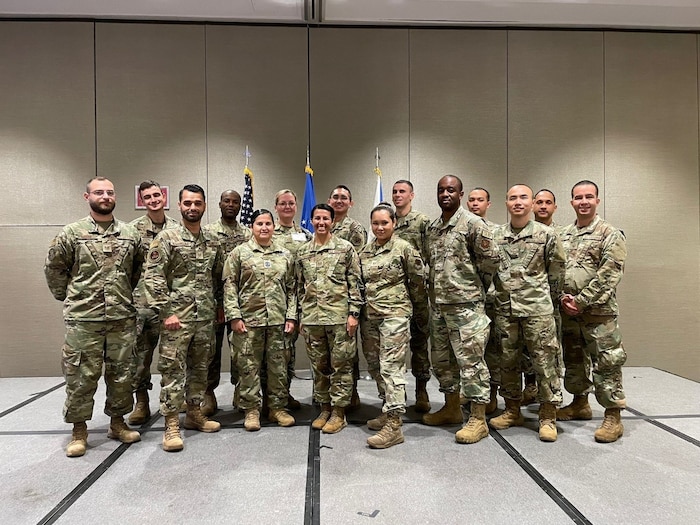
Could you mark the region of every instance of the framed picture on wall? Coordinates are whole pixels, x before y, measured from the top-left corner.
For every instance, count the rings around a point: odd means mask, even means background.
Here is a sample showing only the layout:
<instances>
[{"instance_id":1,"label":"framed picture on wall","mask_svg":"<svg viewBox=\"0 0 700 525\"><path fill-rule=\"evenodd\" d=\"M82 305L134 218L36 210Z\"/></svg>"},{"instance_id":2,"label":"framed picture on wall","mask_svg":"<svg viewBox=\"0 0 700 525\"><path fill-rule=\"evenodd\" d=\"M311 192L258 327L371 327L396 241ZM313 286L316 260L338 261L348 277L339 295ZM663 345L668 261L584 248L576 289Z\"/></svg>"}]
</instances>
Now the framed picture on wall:
<instances>
[{"instance_id":1,"label":"framed picture on wall","mask_svg":"<svg viewBox=\"0 0 700 525\"><path fill-rule=\"evenodd\" d=\"M139 185L135 185L135 192L134 197L135 201L135 209L139 210L146 209L146 206L141 198L139 190ZM161 189L165 203L164 207L165 211L170 209L170 205L169 186L161 186Z\"/></svg>"}]
</instances>

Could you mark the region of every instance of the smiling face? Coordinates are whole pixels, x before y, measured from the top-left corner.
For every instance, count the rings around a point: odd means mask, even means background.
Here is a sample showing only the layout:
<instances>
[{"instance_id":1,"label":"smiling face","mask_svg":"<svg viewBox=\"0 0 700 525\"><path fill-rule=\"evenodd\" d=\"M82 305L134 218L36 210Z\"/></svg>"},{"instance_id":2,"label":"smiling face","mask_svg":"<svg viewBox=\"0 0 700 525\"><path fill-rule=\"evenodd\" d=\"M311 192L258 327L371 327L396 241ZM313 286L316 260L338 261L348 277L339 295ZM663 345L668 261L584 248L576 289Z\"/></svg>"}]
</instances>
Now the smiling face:
<instances>
[{"instance_id":1,"label":"smiling face","mask_svg":"<svg viewBox=\"0 0 700 525\"><path fill-rule=\"evenodd\" d=\"M199 193L183 190L181 198L178 204L183 220L184 221L191 224L196 224L200 222L204 212L206 209L206 204L203 195Z\"/></svg>"},{"instance_id":2,"label":"smiling face","mask_svg":"<svg viewBox=\"0 0 700 525\"><path fill-rule=\"evenodd\" d=\"M313 213L311 220L312 225L314 229L316 235L322 237L330 234L333 222L333 218L331 217L331 213L327 210L320 209L316 209Z\"/></svg>"},{"instance_id":3,"label":"smiling face","mask_svg":"<svg viewBox=\"0 0 700 525\"><path fill-rule=\"evenodd\" d=\"M414 192L408 184L404 183L395 183L392 189L392 199L394 206L398 209L402 209L405 207L410 205L414 197Z\"/></svg>"},{"instance_id":4,"label":"smiling face","mask_svg":"<svg viewBox=\"0 0 700 525\"><path fill-rule=\"evenodd\" d=\"M101 180L94 180L90 182L83 197L88 201L93 216L105 217L109 217L112 213L116 205L116 196L113 183L106 179Z\"/></svg>"},{"instance_id":5,"label":"smiling face","mask_svg":"<svg viewBox=\"0 0 700 525\"><path fill-rule=\"evenodd\" d=\"M528 186L522 185L515 185L507 193L506 207L512 219L524 218L529 216L532 211L533 198L532 191Z\"/></svg>"},{"instance_id":6,"label":"smiling face","mask_svg":"<svg viewBox=\"0 0 700 525\"><path fill-rule=\"evenodd\" d=\"M282 224L290 224L292 223L297 211L297 205L295 196L290 193L285 193L280 195L275 206L275 210Z\"/></svg>"},{"instance_id":7,"label":"smiling face","mask_svg":"<svg viewBox=\"0 0 700 525\"><path fill-rule=\"evenodd\" d=\"M241 206L241 195L237 192L232 190L228 190L222 193L219 203L222 218L228 223L232 223L240 212Z\"/></svg>"},{"instance_id":8,"label":"smiling face","mask_svg":"<svg viewBox=\"0 0 700 525\"><path fill-rule=\"evenodd\" d=\"M577 216L577 222L586 224L593 220L597 212L597 208L600 202L595 186L588 184L582 184L573 188L571 204Z\"/></svg>"},{"instance_id":9,"label":"smiling face","mask_svg":"<svg viewBox=\"0 0 700 525\"><path fill-rule=\"evenodd\" d=\"M550 226L552 222L553 215L557 208L554 196L551 192L544 190L537 193L535 197L534 207L533 207L535 218L537 221Z\"/></svg>"},{"instance_id":10,"label":"smiling face","mask_svg":"<svg viewBox=\"0 0 700 525\"><path fill-rule=\"evenodd\" d=\"M353 203L350 193L343 188L335 188L331 194L331 195L327 203L335 210L336 220L344 218Z\"/></svg>"},{"instance_id":11,"label":"smiling face","mask_svg":"<svg viewBox=\"0 0 700 525\"><path fill-rule=\"evenodd\" d=\"M150 187L140 191L141 198L148 211L155 213L161 211L165 205L165 199L161 188L156 185Z\"/></svg>"},{"instance_id":12,"label":"smiling face","mask_svg":"<svg viewBox=\"0 0 700 525\"><path fill-rule=\"evenodd\" d=\"M464 194L462 186L459 180L455 177L447 175L441 178L437 187L437 196L438 204L443 211L444 212L454 212L460 207L462 198Z\"/></svg>"},{"instance_id":13,"label":"smiling face","mask_svg":"<svg viewBox=\"0 0 700 525\"><path fill-rule=\"evenodd\" d=\"M377 240L378 245L382 245L389 241L393 235L396 223L388 210L380 210L382 209L373 211L371 218L371 225L372 231Z\"/></svg>"},{"instance_id":14,"label":"smiling face","mask_svg":"<svg viewBox=\"0 0 700 525\"><path fill-rule=\"evenodd\" d=\"M274 231L274 222L272 216L266 212L256 217L251 227L253 235L257 243L262 246L266 246L270 245Z\"/></svg>"}]
</instances>

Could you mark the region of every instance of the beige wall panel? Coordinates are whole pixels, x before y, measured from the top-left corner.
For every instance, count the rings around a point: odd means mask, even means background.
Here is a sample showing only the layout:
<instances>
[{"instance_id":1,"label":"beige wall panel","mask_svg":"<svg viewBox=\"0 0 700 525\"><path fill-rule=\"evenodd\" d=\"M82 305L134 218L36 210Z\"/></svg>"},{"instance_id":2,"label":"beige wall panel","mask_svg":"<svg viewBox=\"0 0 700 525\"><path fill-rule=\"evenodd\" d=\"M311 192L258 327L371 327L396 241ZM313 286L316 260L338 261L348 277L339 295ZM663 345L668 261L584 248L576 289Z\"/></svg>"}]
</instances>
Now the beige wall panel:
<instances>
[{"instance_id":1,"label":"beige wall panel","mask_svg":"<svg viewBox=\"0 0 700 525\"><path fill-rule=\"evenodd\" d=\"M83 192L85 183L95 172L93 53L93 23L26 22L4 21L0 23L0 145L0 179L4 181L8 198L0 212L0 225L31 224L63 224L85 210L74 198Z\"/></svg>"},{"instance_id":2,"label":"beige wall panel","mask_svg":"<svg viewBox=\"0 0 700 525\"><path fill-rule=\"evenodd\" d=\"M391 185L395 179L408 177L408 94L408 29L311 28L310 33L310 72L312 165L316 173L315 184L318 201L325 202L332 188L339 184L345 184L351 189L355 205L349 213L367 228L376 188L375 151L379 148L385 200L390 198Z\"/></svg>"},{"instance_id":3,"label":"beige wall panel","mask_svg":"<svg viewBox=\"0 0 700 525\"><path fill-rule=\"evenodd\" d=\"M461 176L465 187L465 204L468 190L476 186L485 187L492 195L492 204L488 218L495 222L503 222L505 218L504 200L493 197L505 194L507 165L506 90L506 74L507 40L505 31L463 30L433 30L411 29L410 34L410 147L411 179L416 191L415 207L434 217L439 214L436 198L436 185L439 178L448 173Z\"/></svg>"},{"instance_id":4,"label":"beige wall panel","mask_svg":"<svg viewBox=\"0 0 700 525\"><path fill-rule=\"evenodd\" d=\"M244 180L245 148L248 144L251 153L250 166L254 174L254 208L267 208L274 211L274 196L279 189L289 188L297 192L300 211L305 181L304 171L306 150L308 141L307 122L307 38L305 28L221 26L207 26L207 122L210 206L209 221L216 221L220 215L216 202L221 192L232 188L243 194Z\"/></svg>"},{"instance_id":5,"label":"beige wall panel","mask_svg":"<svg viewBox=\"0 0 700 525\"><path fill-rule=\"evenodd\" d=\"M606 185L601 206L607 219L627 234L629 252L625 278L620 291L621 321L629 364L653 366L700 381L700 355L697 350L700 329L699 232L697 43L694 34L605 33L605 145Z\"/></svg>"},{"instance_id":6,"label":"beige wall panel","mask_svg":"<svg viewBox=\"0 0 700 525\"><path fill-rule=\"evenodd\" d=\"M51 239L60 232L60 227L42 227L0 228L0 269L0 287L3 299L0 303L0 323L2 338L0 357L0 377L37 376L54 376L61 375L60 361L63 338L62 303L55 300L49 291L44 278L43 265Z\"/></svg>"},{"instance_id":7,"label":"beige wall panel","mask_svg":"<svg viewBox=\"0 0 700 525\"><path fill-rule=\"evenodd\" d=\"M575 215L569 203L571 186L581 179L595 180L603 190L604 172L603 32L547 31L510 31L508 41L508 186L522 182L531 186L535 192L545 187L553 191L559 200L555 221L562 224L573 222Z\"/></svg>"},{"instance_id":8,"label":"beige wall panel","mask_svg":"<svg viewBox=\"0 0 700 525\"><path fill-rule=\"evenodd\" d=\"M172 194L170 215L180 218L177 209L177 193L186 183L195 183L207 188L206 153L205 46L205 29L203 25L98 23L96 29L97 173L112 179L116 186L119 199L117 216L124 219L135 218L144 212L134 210L134 186L147 178L170 186Z\"/></svg>"}]
</instances>

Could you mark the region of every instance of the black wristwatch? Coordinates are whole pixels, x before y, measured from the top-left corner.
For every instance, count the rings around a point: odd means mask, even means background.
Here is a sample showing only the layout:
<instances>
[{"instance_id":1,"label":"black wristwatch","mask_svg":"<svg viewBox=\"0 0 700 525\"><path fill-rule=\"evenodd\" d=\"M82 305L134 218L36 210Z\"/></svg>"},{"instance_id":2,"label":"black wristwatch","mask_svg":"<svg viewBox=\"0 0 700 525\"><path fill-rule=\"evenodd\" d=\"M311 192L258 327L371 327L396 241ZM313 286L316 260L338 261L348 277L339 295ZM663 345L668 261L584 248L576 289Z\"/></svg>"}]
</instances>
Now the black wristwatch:
<instances>
[{"instance_id":1,"label":"black wristwatch","mask_svg":"<svg viewBox=\"0 0 700 525\"><path fill-rule=\"evenodd\" d=\"M359 319L360 315L360 313L358 312L352 311L348 314L357 319Z\"/></svg>"}]
</instances>

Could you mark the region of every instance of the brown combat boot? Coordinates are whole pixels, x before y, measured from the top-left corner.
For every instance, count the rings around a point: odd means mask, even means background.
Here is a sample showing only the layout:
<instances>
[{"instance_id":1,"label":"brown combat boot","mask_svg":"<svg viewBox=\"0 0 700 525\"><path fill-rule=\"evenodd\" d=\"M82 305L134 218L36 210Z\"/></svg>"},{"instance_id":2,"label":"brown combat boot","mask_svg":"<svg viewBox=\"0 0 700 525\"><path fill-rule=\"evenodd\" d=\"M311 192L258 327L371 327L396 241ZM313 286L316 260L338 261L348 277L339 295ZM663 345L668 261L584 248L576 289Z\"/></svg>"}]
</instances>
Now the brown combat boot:
<instances>
[{"instance_id":1,"label":"brown combat boot","mask_svg":"<svg viewBox=\"0 0 700 525\"><path fill-rule=\"evenodd\" d=\"M328 434L334 434L339 432L348 425L345 418L345 407L340 407L334 406L331 413L331 417L323 427L321 432Z\"/></svg>"},{"instance_id":2,"label":"brown combat boot","mask_svg":"<svg viewBox=\"0 0 700 525\"><path fill-rule=\"evenodd\" d=\"M128 423L132 425L141 425L145 423L151 415L150 411L148 390L138 390L136 393L136 402L133 410L128 419Z\"/></svg>"},{"instance_id":3,"label":"brown combat boot","mask_svg":"<svg viewBox=\"0 0 700 525\"><path fill-rule=\"evenodd\" d=\"M139 432L131 429L126 425L122 416L115 416L111 418L110 426L107 437L111 439L116 439L124 443L132 443L140 441L141 439Z\"/></svg>"},{"instance_id":4,"label":"brown combat boot","mask_svg":"<svg viewBox=\"0 0 700 525\"><path fill-rule=\"evenodd\" d=\"M524 422L524 418L520 411L520 400L516 399L505 399L505 410L501 415L489 420L489 426L495 429L502 430L514 426L522 426Z\"/></svg>"},{"instance_id":5,"label":"brown combat boot","mask_svg":"<svg viewBox=\"0 0 700 525\"><path fill-rule=\"evenodd\" d=\"M66 457L79 457L85 455L87 444L87 435L88 435L86 422L77 422L73 424L72 439L65 449Z\"/></svg>"},{"instance_id":6,"label":"brown combat boot","mask_svg":"<svg viewBox=\"0 0 700 525\"><path fill-rule=\"evenodd\" d=\"M498 406L497 394L498 392L498 385L494 383L490 383L490 398L489 402L485 405L485 414L489 415L495 412Z\"/></svg>"},{"instance_id":7,"label":"brown combat boot","mask_svg":"<svg viewBox=\"0 0 700 525\"><path fill-rule=\"evenodd\" d=\"M188 403L187 413L183 425L185 429L196 430L207 433L218 432L221 427L220 423L210 420L202 413L200 404L195 403Z\"/></svg>"},{"instance_id":8,"label":"brown combat boot","mask_svg":"<svg viewBox=\"0 0 700 525\"><path fill-rule=\"evenodd\" d=\"M312 423L312 428L319 430L323 428L328 421L331 416L331 411L332 409L330 403L323 403L321 406L321 412L317 417Z\"/></svg>"},{"instance_id":9,"label":"brown combat boot","mask_svg":"<svg viewBox=\"0 0 700 525\"><path fill-rule=\"evenodd\" d=\"M422 417L422 422L427 425L435 426L457 424L461 424L463 421L463 417L460 402L460 397L459 393L455 392L453 393L445 393L445 403L443 407L434 413L426 414Z\"/></svg>"},{"instance_id":10,"label":"brown combat boot","mask_svg":"<svg viewBox=\"0 0 700 525\"><path fill-rule=\"evenodd\" d=\"M367 443L371 448L380 449L384 449L404 442L404 437L401 429L402 423L400 415L391 413L393 414L387 416L385 425L381 428L377 434L368 438Z\"/></svg>"},{"instance_id":11,"label":"brown combat boot","mask_svg":"<svg viewBox=\"0 0 700 525\"><path fill-rule=\"evenodd\" d=\"M210 416L214 414L218 409L218 405L216 397L213 390L207 390L204 394L204 398L201 407L201 411L204 416Z\"/></svg>"},{"instance_id":12,"label":"brown combat boot","mask_svg":"<svg viewBox=\"0 0 700 525\"><path fill-rule=\"evenodd\" d=\"M488 436L489 432L485 417L486 404L478 404L472 401L471 406L470 416L466 424L455 435L455 439L457 443L466 444L472 444L477 442Z\"/></svg>"},{"instance_id":13,"label":"brown combat boot","mask_svg":"<svg viewBox=\"0 0 700 525\"><path fill-rule=\"evenodd\" d=\"M259 409L256 408L252 409L246 409L245 412L244 428L248 431L259 431L261 427L260 422L260 413Z\"/></svg>"},{"instance_id":14,"label":"brown combat boot","mask_svg":"<svg viewBox=\"0 0 700 525\"><path fill-rule=\"evenodd\" d=\"M360 408L361 402L357 388L357 382L355 381L353 385L351 400L349 406L347 407L347 411L350 412L354 411Z\"/></svg>"},{"instance_id":15,"label":"brown combat boot","mask_svg":"<svg viewBox=\"0 0 700 525\"><path fill-rule=\"evenodd\" d=\"M582 395L575 395L572 403L565 407L558 409L556 416L559 421L578 420L592 420L592 410L588 402L588 394L584 394Z\"/></svg>"},{"instance_id":16,"label":"brown combat boot","mask_svg":"<svg viewBox=\"0 0 700 525\"><path fill-rule=\"evenodd\" d=\"M557 411L555 405L551 403L541 403L539 411L539 439L544 442L553 442L557 440L556 415Z\"/></svg>"},{"instance_id":17,"label":"brown combat boot","mask_svg":"<svg viewBox=\"0 0 700 525\"><path fill-rule=\"evenodd\" d=\"M604 419L600 427L595 431L594 436L596 441L602 443L609 443L617 441L621 437L623 436L624 428L621 422L621 408L609 408L605 410Z\"/></svg>"},{"instance_id":18,"label":"brown combat boot","mask_svg":"<svg viewBox=\"0 0 700 525\"><path fill-rule=\"evenodd\" d=\"M378 417L371 419L367 421L367 425L370 430L378 431L382 429L385 425L387 421L388 415L386 412L382 412Z\"/></svg>"},{"instance_id":19,"label":"brown combat boot","mask_svg":"<svg viewBox=\"0 0 700 525\"><path fill-rule=\"evenodd\" d=\"M526 406L536 402L538 393L538 387L535 374L525 374L525 385L522 393L521 406Z\"/></svg>"},{"instance_id":20,"label":"brown combat boot","mask_svg":"<svg viewBox=\"0 0 700 525\"><path fill-rule=\"evenodd\" d=\"M415 410L419 413L429 413L431 408L431 407L427 390L427 381L421 380L416 380L416 388L415 392L416 396L416 402L414 406Z\"/></svg>"},{"instance_id":21,"label":"brown combat boot","mask_svg":"<svg viewBox=\"0 0 700 525\"><path fill-rule=\"evenodd\" d=\"M268 417L271 422L277 422L279 426L285 427L289 427L295 425L295 421L294 417L289 414L285 409L270 409Z\"/></svg>"},{"instance_id":22,"label":"brown combat boot","mask_svg":"<svg viewBox=\"0 0 700 525\"><path fill-rule=\"evenodd\" d=\"M165 429L162 444L163 450L170 452L183 450L184 444L180 434L179 421L179 415L177 414L165 415Z\"/></svg>"}]
</instances>

